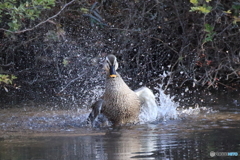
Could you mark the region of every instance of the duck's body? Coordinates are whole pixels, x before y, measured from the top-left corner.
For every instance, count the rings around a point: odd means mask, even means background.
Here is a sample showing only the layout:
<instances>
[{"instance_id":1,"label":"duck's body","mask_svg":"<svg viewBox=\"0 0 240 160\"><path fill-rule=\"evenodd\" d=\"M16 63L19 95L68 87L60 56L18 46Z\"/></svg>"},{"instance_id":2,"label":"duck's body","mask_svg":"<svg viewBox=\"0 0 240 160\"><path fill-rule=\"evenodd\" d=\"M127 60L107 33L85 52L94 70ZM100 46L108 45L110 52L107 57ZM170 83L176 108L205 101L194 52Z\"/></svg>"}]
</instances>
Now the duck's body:
<instances>
[{"instance_id":1,"label":"duck's body","mask_svg":"<svg viewBox=\"0 0 240 160\"><path fill-rule=\"evenodd\" d=\"M129 88L118 73L116 73L116 77L112 78L107 75L105 92L103 96L103 102L102 113L111 121L115 124L117 125L119 124L134 123L138 122L138 117L140 112L140 108L141 104L140 105L140 100L136 93Z\"/></svg>"}]
</instances>

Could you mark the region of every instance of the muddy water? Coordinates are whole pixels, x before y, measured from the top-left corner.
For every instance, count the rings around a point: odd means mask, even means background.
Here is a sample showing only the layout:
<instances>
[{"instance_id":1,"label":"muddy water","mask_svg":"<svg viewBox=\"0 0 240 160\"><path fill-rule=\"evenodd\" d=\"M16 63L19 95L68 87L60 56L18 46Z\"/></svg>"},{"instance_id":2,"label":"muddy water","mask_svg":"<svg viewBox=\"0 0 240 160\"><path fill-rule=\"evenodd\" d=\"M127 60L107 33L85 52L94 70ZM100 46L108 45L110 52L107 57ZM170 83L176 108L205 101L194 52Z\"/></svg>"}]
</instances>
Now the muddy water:
<instances>
[{"instance_id":1,"label":"muddy water","mask_svg":"<svg viewBox=\"0 0 240 160\"><path fill-rule=\"evenodd\" d=\"M101 160L154 159L239 159L240 151L240 110L234 107L229 111L223 106L209 106L196 109L183 109L178 111L179 114L177 119L161 120L155 122L115 128L110 127L102 128L93 128L86 126L84 122L89 112L88 110L57 110L51 108L47 110L43 107L25 107L0 110L0 159L3 160L63 160L90 160L97 159ZM227 152L233 152L238 154L238 157L228 156L215 156L218 154L224 154ZM216 154L212 157L209 155L212 150Z\"/></svg>"}]
</instances>

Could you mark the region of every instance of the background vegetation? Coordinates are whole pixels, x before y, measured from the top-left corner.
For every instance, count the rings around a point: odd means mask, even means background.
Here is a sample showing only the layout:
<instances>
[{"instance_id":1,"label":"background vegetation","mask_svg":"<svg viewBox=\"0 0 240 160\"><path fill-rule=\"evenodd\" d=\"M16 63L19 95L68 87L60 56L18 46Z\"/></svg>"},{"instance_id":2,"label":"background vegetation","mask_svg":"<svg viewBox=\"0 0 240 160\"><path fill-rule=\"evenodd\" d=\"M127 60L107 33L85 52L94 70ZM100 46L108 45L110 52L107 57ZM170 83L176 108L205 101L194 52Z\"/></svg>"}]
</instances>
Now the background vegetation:
<instances>
[{"instance_id":1,"label":"background vegetation","mask_svg":"<svg viewBox=\"0 0 240 160\"><path fill-rule=\"evenodd\" d=\"M104 85L104 76L100 65L107 54L115 54L120 60L120 71L127 83L134 89L144 84L153 88L163 82L165 90L172 89L172 93L182 91L188 91L197 101L201 101L198 91L207 91L211 90L225 92L234 91L238 94L240 70L240 33L239 22L240 4L238 0L233 1L217 0L185 0L177 2L173 0L149 0L145 1L133 0L129 1L121 0L109 1L71 0L38 0L34 1L26 0L3 0L0 4L0 88L0 103L9 103L14 104L26 101L50 101L75 105L87 105L100 96Z\"/></svg>"}]
</instances>

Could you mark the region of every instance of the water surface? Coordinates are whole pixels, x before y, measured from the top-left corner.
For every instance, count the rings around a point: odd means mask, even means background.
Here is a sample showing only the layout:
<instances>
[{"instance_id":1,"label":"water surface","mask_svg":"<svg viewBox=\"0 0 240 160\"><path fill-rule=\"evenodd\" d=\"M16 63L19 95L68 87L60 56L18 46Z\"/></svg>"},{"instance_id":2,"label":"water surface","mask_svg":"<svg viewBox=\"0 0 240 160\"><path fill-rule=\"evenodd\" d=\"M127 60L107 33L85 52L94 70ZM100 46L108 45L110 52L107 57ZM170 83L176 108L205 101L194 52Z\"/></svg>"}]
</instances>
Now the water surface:
<instances>
[{"instance_id":1,"label":"water surface","mask_svg":"<svg viewBox=\"0 0 240 160\"><path fill-rule=\"evenodd\" d=\"M0 143L0 160L55 160L60 159L73 160L81 159L85 160L94 159L105 160L120 159L124 160L129 159L237 159L240 157L218 156L211 157L209 152L235 152L240 153L240 117L238 108L226 110L224 106L205 107L182 109L178 111L179 114L177 119L160 120L149 123L113 128L111 126L103 128L94 128L84 125L84 121L88 115L89 110L58 110L29 107L6 109L0 110L0 126L1 130Z\"/></svg>"}]
</instances>

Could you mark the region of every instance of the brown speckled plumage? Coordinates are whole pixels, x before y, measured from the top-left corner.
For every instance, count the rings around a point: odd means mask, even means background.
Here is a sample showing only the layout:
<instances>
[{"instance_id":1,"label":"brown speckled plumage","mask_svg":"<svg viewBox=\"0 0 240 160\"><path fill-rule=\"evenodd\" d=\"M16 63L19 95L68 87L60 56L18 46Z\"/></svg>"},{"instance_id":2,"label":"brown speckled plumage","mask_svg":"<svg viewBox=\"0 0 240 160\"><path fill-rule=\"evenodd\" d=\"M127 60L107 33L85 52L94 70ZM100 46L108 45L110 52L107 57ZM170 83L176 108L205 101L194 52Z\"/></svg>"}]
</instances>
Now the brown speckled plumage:
<instances>
[{"instance_id":1,"label":"brown speckled plumage","mask_svg":"<svg viewBox=\"0 0 240 160\"><path fill-rule=\"evenodd\" d=\"M140 111L140 106L141 106L139 98L136 93L129 88L118 73L116 73L116 77L110 77L109 65L115 65L117 70L118 63L117 65L116 57L113 55L109 55L107 58L108 62L105 62L104 66L107 73L106 84L105 92L103 96L103 101L102 112L109 120L113 122L113 124L118 125L130 123L134 123L138 122L139 118L138 118Z\"/></svg>"}]
</instances>

